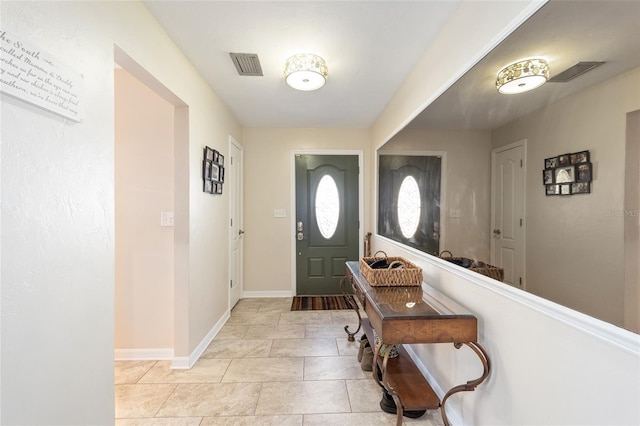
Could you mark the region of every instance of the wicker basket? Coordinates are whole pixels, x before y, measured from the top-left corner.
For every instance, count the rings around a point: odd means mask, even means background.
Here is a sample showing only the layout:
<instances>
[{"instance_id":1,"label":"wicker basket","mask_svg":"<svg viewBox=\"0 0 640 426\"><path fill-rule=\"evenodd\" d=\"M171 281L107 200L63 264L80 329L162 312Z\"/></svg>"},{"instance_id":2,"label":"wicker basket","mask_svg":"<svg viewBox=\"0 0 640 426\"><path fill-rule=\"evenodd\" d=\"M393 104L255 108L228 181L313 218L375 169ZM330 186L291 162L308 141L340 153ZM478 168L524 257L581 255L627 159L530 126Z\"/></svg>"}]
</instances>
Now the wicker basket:
<instances>
[{"instance_id":1,"label":"wicker basket","mask_svg":"<svg viewBox=\"0 0 640 426\"><path fill-rule=\"evenodd\" d=\"M440 258L449 261L472 271L500 281L504 281L504 269L502 268L481 262L476 262L472 259L461 257L455 257L447 250L440 253ZM446 257L442 255L447 253L451 256Z\"/></svg>"},{"instance_id":2,"label":"wicker basket","mask_svg":"<svg viewBox=\"0 0 640 426\"><path fill-rule=\"evenodd\" d=\"M402 257L388 257L386 253L380 250L375 253L373 257L364 257L360 259L360 270L361 274L371 286L421 286L422 282L422 269ZM374 269L370 267L368 261L382 260L385 259L389 265L389 269ZM398 262L402 264L402 268L396 268L392 267ZM377 256L381 254L384 256Z\"/></svg>"},{"instance_id":3,"label":"wicker basket","mask_svg":"<svg viewBox=\"0 0 640 426\"><path fill-rule=\"evenodd\" d=\"M485 264L485 267L474 267L468 268L471 270L502 282L504 279L504 269L502 268L487 264Z\"/></svg>"}]
</instances>

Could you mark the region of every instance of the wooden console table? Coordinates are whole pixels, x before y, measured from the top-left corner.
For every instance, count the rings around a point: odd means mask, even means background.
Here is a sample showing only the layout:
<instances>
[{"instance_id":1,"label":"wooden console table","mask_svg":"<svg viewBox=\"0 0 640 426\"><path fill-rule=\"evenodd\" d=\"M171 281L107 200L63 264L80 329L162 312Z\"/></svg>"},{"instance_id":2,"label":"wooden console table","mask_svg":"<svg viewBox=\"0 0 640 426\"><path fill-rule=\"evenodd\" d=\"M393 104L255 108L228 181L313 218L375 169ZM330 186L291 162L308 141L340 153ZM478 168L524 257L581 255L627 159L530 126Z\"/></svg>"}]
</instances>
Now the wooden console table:
<instances>
[{"instance_id":1,"label":"wooden console table","mask_svg":"<svg viewBox=\"0 0 640 426\"><path fill-rule=\"evenodd\" d=\"M347 261L346 266L346 274L341 283L343 293L347 293L346 282L350 283L351 288L360 305L367 315L367 319L361 317L358 304L352 301L352 307L358 315L359 323L355 332L350 332L348 324L345 328L349 341L353 341L355 336L362 327L374 351L373 376L377 383L391 395L397 407L397 426L402 426L403 410L419 411L440 408L444 424L449 425L445 408L446 401L455 393L463 391L472 391L487 378L490 372L490 361L486 352L477 341L477 318L450 299L432 289L423 290L421 286L405 287L372 287L360 274L359 261ZM450 389L440 401L430 385L401 345L406 344L425 344L427 343L453 343L456 350L465 345L474 351L483 365L483 376ZM399 357L390 358L388 349L382 357L375 343L373 329L385 345L398 345ZM380 369L382 380L379 379L378 369Z\"/></svg>"}]
</instances>

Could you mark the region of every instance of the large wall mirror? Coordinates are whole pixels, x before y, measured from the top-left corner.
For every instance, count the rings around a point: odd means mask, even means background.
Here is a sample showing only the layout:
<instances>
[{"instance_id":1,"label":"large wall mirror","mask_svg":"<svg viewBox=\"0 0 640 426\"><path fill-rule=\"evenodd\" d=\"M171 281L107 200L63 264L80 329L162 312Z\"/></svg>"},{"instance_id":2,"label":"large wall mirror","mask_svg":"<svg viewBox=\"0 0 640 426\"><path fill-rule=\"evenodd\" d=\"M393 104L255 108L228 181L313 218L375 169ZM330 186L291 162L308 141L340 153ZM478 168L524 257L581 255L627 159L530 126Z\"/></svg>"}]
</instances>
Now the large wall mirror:
<instances>
[{"instance_id":1,"label":"large wall mirror","mask_svg":"<svg viewBox=\"0 0 640 426\"><path fill-rule=\"evenodd\" d=\"M640 1L552 1L546 4L401 131L380 148L378 153L410 151L438 151L446 153L447 163L441 219L446 234L439 246L455 255L504 266L505 278L503 285L512 285L557 303L635 332L640 332L640 286L638 272L639 209L640 119ZM529 92L511 95L500 94L496 89L496 74L507 65L527 58L542 58L549 62L551 80L580 62L603 62L591 70L559 82L549 82ZM591 192L571 195L549 195L543 181L545 159L589 150L591 165ZM509 220L499 217L505 210L511 215Z\"/></svg>"}]
</instances>

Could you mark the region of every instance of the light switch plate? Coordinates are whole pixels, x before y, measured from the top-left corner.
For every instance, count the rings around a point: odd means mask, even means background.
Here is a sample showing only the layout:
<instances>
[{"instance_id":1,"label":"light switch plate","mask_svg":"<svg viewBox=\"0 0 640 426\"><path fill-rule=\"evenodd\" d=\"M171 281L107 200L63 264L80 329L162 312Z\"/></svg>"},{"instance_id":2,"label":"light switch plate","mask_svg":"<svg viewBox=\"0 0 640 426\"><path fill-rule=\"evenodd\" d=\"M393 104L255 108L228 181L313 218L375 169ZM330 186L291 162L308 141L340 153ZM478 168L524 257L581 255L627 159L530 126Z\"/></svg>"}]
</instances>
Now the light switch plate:
<instances>
[{"instance_id":1,"label":"light switch plate","mask_svg":"<svg viewBox=\"0 0 640 426\"><path fill-rule=\"evenodd\" d=\"M459 209L450 209L450 214L448 215L452 218L461 218L462 216L462 211Z\"/></svg>"},{"instance_id":2,"label":"light switch plate","mask_svg":"<svg viewBox=\"0 0 640 426\"><path fill-rule=\"evenodd\" d=\"M163 227L173 227L174 225L174 213L172 212L161 212L161 221L160 226Z\"/></svg>"},{"instance_id":3,"label":"light switch plate","mask_svg":"<svg viewBox=\"0 0 640 426\"><path fill-rule=\"evenodd\" d=\"M285 218L286 216L286 209L274 209L274 211L273 216L276 218Z\"/></svg>"}]
</instances>

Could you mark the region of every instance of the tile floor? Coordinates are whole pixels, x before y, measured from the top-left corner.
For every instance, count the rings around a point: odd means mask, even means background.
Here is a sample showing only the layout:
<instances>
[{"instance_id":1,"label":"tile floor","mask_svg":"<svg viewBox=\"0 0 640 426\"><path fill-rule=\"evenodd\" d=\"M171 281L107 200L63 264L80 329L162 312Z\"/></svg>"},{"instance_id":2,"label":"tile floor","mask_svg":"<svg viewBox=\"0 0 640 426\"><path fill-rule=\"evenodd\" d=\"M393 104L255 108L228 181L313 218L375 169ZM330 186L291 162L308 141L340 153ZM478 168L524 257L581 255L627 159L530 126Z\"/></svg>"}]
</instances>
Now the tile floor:
<instances>
[{"instance_id":1,"label":"tile floor","mask_svg":"<svg viewBox=\"0 0 640 426\"><path fill-rule=\"evenodd\" d=\"M395 425L396 416L382 412L379 406L381 390L371 377L371 373L362 371L357 360L357 342L347 342L344 325L357 323L357 316L351 311L290 311L291 298L243 299L234 308L228 321L191 370L171 370L169 361L119 361L115 363L116 391L116 426L143 425L286 425ZM438 410L428 412L419 419L404 419L404 424L443 425Z\"/></svg>"}]
</instances>

